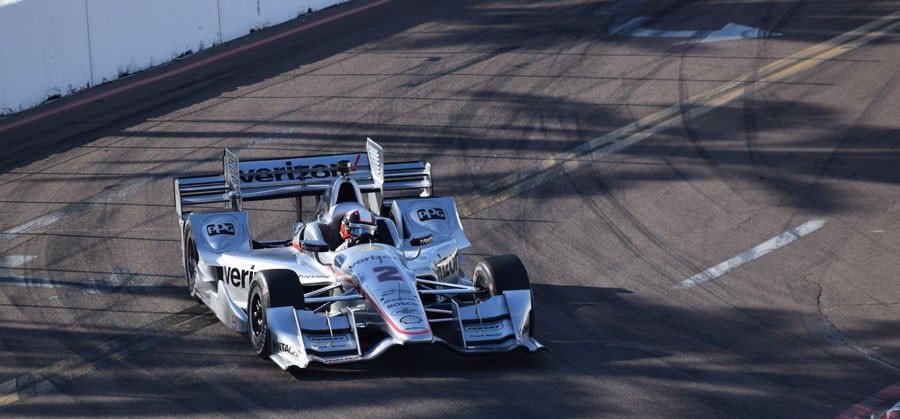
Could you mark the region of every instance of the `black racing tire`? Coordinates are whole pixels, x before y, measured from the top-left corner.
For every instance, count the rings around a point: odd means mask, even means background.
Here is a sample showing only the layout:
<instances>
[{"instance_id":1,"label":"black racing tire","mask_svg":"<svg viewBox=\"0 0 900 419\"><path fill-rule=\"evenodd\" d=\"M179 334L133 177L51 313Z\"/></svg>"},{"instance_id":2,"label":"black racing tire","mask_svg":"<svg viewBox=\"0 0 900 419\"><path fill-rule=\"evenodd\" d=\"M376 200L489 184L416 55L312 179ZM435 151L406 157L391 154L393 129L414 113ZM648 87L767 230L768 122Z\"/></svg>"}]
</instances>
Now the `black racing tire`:
<instances>
[{"instance_id":1,"label":"black racing tire","mask_svg":"<svg viewBox=\"0 0 900 419\"><path fill-rule=\"evenodd\" d=\"M294 271L285 269L275 269L256 272L250 287L248 301L248 332L252 347L257 355L265 360L271 354L270 337L266 315L266 308L283 307L291 306L296 309L302 309L304 305L304 294L297 275Z\"/></svg>"},{"instance_id":2,"label":"black racing tire","mask_svg":"<svg viewBox=\"0 0 900 419\"><path fill-rule=\"evenodd\" d=\"M485 258L476 265L473 275L473 285L479 290L475 295L476 301L483 301L511 290L532 290L526 267L516 255L498 255ZM533 334L534 324L534 300L532 291L532 309L529 315L529 335Z\"/></svg>"},{"instance_id":3,"label":"black racing tire","mask_svg":"<svg viewBox=\"0 0 900 419\"><path fill-rule=\"evenodd\" d=\"M185 270L185 276L188 292L191 298L197 301L200 301L196 288L196 281L199 258L199 254L197 248L196 241L190 221L186 221L184 225L183 236L183 262Z\"/></svg>"},{"instance_id":4,"label":"black racing tire","mask_svg":"<svg viewBox=\"0 0 900 419\"><path fill-rule=\"evenodd\" d=\"M531 290L530 281L528 277L527 271L520 259L514 255L499 255L485 258L476 265L474 272L474 282L476 287L482 289L488 298L501 294L507 290Z\"/></svg>"}]
</instances>

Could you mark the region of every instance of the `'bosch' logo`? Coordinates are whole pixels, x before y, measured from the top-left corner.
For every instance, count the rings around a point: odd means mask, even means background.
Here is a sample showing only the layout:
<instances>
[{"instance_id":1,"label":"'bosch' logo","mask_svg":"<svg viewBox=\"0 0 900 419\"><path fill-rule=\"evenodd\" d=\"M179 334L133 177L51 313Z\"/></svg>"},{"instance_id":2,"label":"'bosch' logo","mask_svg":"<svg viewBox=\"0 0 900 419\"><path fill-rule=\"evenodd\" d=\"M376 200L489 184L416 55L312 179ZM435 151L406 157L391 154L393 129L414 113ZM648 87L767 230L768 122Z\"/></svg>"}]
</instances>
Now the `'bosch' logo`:
<instances>
[{"instance_id":1,"label":"'bosch' logo","mask_svg":"<svg viewBox=\"0 0 900 419\"><path fill-rule=\"evenodd\" d=\"M446 216L444 210L441 208L429 208L427 209L421 209L417 210L417 215L420 221L426 221L434 219L446 220Z\"/></svg>"},{"instance_id":2,"label":"'bosch' logo","mask_svg":"<svg viewBox=\"0 0 900 419\"><path fill-rule=\"evenodd\" d=\"M205 226L207 235L212 236L220 235L222 234L234 236L235 234L235 226L231 223L217 223L215 224L209 224Z\"/></svg>"}]
</instances>

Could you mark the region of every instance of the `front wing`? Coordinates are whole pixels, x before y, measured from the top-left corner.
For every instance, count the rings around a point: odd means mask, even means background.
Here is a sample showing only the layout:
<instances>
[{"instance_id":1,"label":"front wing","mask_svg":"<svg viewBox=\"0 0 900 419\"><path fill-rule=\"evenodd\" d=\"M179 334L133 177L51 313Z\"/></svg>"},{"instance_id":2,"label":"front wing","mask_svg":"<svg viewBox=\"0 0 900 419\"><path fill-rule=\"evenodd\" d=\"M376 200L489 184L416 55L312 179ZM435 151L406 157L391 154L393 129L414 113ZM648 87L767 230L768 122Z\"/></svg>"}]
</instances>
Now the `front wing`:
<instances>
[{"instance_id":1,"label":"front wing","mask_svg":"<svg viewBox=\"0 0 900 419\"><path fill-rule=\"evenodd\" d=\"M392 347L405 343L388 335L374 342L361 341L359 328L362 324L357 321L358 312L345 310L343 314L327 318L307 310L296 310L292 307L268 308L266 312L269 331L270 358L284 370L292 366L304 368L311 362L326 364L339 364L363 362L375 359ZM478 354L507 352L520 348L532 353L546 348L528 334L531 308L531 292L527 290L508 291L478 304L467 306L454 306L452 318L443 319L442 329L433 323L434 333L429 343L442 344L461 354Z\"/></svg>"}]
</instances>

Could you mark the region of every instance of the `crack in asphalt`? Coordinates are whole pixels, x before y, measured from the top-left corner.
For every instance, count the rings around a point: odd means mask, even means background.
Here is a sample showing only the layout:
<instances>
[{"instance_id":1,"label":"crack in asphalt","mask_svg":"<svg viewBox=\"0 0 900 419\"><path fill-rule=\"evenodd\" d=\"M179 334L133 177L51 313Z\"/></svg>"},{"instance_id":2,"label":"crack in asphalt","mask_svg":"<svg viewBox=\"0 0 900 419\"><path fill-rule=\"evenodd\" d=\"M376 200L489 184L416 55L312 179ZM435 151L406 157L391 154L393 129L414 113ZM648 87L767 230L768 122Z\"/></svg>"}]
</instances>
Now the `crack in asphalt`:
<instances>
[{"instance_id":1,"label":"crack in asphalt","mask_svg":"<svg viewBox=\"0 0 900 419\"><path fill-rule=\"evenodd\" d=\"M866 347L850 338L840 331L840 329L831 321L829 317L824 311L824 305L822 300L824 289L819 282L811 281L817 288L816 305L817 311L822 319L830 338L838 340L845 346L855 351L865 358L870 360L895 371L900 372L900 364L884 356L873 350Z\"/></svg>"}]
</instances>

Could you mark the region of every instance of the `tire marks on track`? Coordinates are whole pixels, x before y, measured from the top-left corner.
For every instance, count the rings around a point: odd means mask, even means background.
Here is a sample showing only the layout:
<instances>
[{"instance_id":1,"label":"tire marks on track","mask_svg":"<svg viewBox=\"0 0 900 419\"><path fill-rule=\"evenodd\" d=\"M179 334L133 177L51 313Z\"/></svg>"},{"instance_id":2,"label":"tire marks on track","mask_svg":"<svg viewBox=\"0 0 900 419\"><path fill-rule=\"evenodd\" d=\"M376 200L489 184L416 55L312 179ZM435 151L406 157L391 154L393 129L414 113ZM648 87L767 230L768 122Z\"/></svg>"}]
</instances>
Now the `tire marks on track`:
<instances>
[{"instance_id":1,"label":"tire marks on track","mask_svg":"<svg viewBox=\"0 0 900 419\"><path fill-rule=\"evenodd\" d=\"M461 216L466 217L505 201L558 178L563 175L593 162L599 157L618 152L667 129L680 125L686 119L695 118L720 108L745 95L750 91L761 89L794 76L863 46L900 27L900 10L826 41L771 63L718 87L692 97L684 101L547 159L533 166L492 183L463 198L458 208Z\"/></svg>"},{"instance_id":2,"label":"tire marks on track","mask_svg":"<svg viewBox=\"0 0 900 419\"><path fill-rule=\"evenodd\" d=\"M110 364L147 351L159 346L172 339L191 334L218 322L217 318L204 306L196 305L177 313L165 317L137 330L110 340L96 347L64 359L53 364L14 378L0 384L0 411L4 410L18 401L54 390L57 385L88 375Z\"/></svg>"},{"instance_id":3,"label":"tire marks on track","mask_svg":"<svg viewBox=\"0 0 900 419\"><path fill-rule=\"evenodd\" d=\"M547 182L581 166L586 162L593 163L588 157L595 157L619 151L662 130L680 123L685 112L691 112L695 117L720 107L744 95L749 87L781 80L854 49L897 27L900 13L896 13L876 21L874 26L867 25L825 43L807 49L786 59L779 60L754 73L764 75L760 78L741 78L648 117L547 160L543 163L499 181L473 195L460 206L460 214L464 216L473 214ZM198 305L160 320L148 326L109 341L100 346L0 384L0 410L21 399L52 390L56 384L82 377L108 364L132 354L143 352L174 338L187 335L218 322L204 307Z\"/></svg>"},{"instance_id":4,"label":"tire marks on track","mask_svg":"<svg viewBox=\"0 0 900 419\"><path fill-rule=\"evenodd\" d=\"M659 262L659 258L651 257L646 250L642 250L642 246L635 242L622 226L630 226L640 236L646 239L657 249L673 261L677 261L690 270L700 270L701 268L686 258L673 251L659 236L654 233L633 213L618 199L613 195L612 191L598 174L593 183L601 193L599 198L608 205L610 209L604 209L593 199L585 199L586 204L597 218L603 221L621 243L631 252L642 261L644 265L663 278L669 278L677 275L678 269L673 269L672 265ZM579 191L581 196L591 197L595 191L588 191L576 182L571 182L572 187ZM612 214L617 214L625 222L618 222L612 218Z\"/></svg>"}]
</instances>

